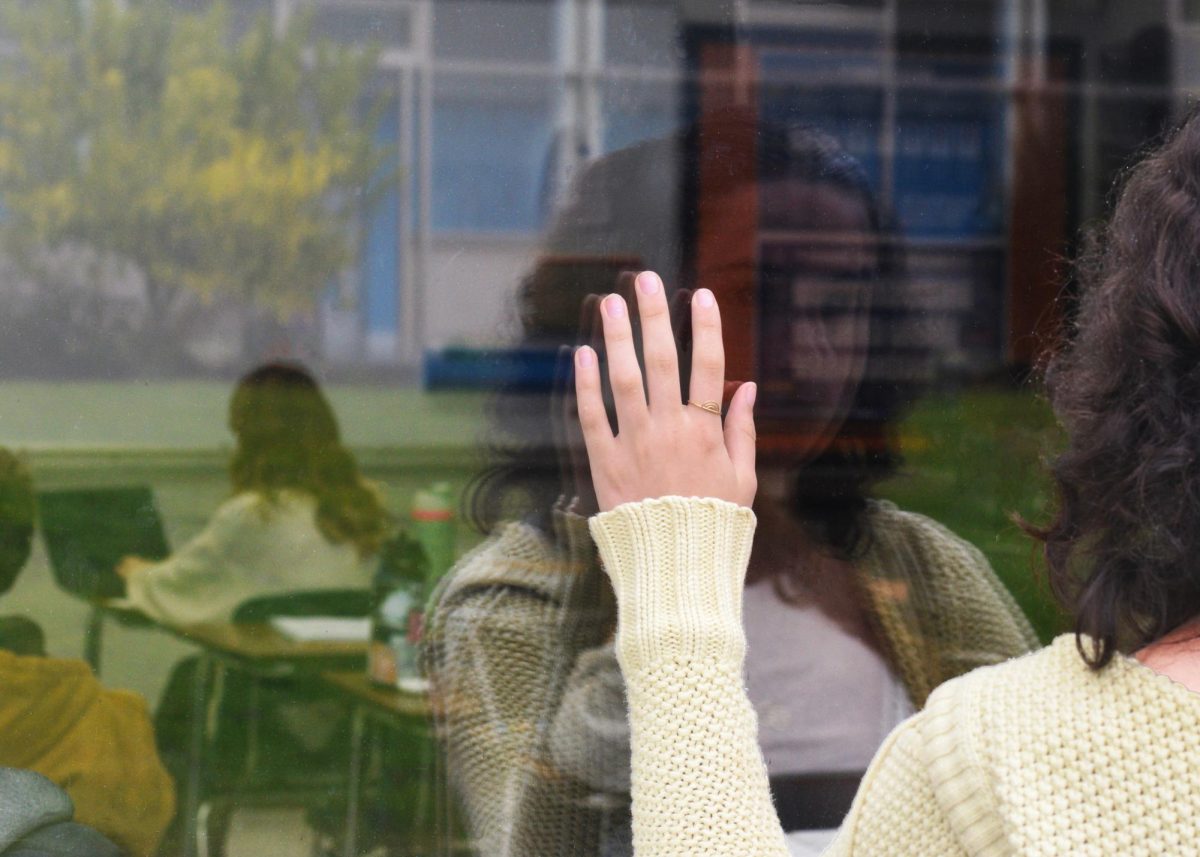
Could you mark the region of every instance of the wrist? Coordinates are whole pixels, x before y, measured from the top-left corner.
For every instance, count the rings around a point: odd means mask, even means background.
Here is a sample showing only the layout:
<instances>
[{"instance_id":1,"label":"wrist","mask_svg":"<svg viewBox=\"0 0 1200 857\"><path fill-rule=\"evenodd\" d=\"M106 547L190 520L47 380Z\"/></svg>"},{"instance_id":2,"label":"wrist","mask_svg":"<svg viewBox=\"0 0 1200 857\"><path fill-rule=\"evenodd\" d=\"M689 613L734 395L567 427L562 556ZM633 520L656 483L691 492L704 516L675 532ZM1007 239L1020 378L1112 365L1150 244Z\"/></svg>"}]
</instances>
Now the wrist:
<instances>
[{"instance_id":1,"label":"wrist","mask_svg":"<svg viewBox=\"0 0 1200 857\"><path fill-rule=\"evenodd\" d=\"M667 660L742 660L746 642L742 625L742 588L756 521L752 510L726 501L709 498L668 497L623 504L591 519L591 531L618 598L618 654L624 669Z\"/></svg>"}]
</instances>

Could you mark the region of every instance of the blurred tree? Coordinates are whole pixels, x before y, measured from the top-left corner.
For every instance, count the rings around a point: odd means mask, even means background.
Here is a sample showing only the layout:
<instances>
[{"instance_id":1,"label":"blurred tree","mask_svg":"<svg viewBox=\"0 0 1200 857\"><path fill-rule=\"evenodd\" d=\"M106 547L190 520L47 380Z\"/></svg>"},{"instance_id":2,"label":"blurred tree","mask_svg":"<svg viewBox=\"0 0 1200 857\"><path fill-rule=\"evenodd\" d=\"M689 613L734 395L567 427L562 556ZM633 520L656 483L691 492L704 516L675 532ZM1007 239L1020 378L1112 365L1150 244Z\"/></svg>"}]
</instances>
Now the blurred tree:
<instances>
[{"instance_id":1,"label":"blurred tree","mask_svg":"<svg viewBox=\"0 0 1200 857\"><path fill-rule=\"evenodd\" d=\"M178 306L229 295L281 316L312 306L315 298L356 256L354 222L386 188L382 176L387 153L374 141L379 112L363 102L376 54L313 42L307 17L297 16L279 33L265 16L243 36L233 39L222 2L203 12L183 12L166 0L40 0L5 4L5 25L18 50L0 60L0 223L11 258L35 280L50 279L46 259L83 249L107 269L133 267L145 282L149 325L170 331Z\"/></svg>"}]
</instances>

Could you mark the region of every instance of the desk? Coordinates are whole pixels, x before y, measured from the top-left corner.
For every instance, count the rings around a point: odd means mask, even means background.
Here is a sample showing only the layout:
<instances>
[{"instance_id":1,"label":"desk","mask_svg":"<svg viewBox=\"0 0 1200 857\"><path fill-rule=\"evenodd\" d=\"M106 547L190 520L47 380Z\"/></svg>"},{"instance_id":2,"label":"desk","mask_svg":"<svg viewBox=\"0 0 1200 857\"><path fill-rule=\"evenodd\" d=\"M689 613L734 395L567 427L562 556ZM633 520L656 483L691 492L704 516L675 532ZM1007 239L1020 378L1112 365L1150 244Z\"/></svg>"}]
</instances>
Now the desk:
<instances>
[{"instance_id":1,"label":"desk","mask_svg":"<svg viewBox=\"0 0 1200 857\"><path fill-rule=\"evenodd\" d=\"M432 810L435 827L441 825L447 841L451 839L451 830L445 798L447 786L434 739L432 725L433 711L427 694L410 693L377 686L369 682L363 670L326 673L322 678L353 705L350 770L349 774L346 817L343 840L343 857L358 857L358 828L363 786L369 721L387 728L402 730L413 729L428 745L428 751L433 757L423 760L422 767L428 763L428 770L418 772L418 776L432 775ZM414 815L420 815L420 804Z\"/></svg>"},{"instance_id":2,"label":"desk","mask_svg":"<svg viewBox=\"0 0 1200 857\"><path fill-rule=\"evenodd\" d=\"M187 626L158 626L182 639L197 644L201 650L193 682L188 753L188 776L183 799L185 855L189 857L208 852L206 825L202 825L201 805L209 715L208 685L222 669L231 668L262 678L308 675L315 676L331 669L356 668L360 673L366 670L366 641L298 641L287 638L268 623L234 624L228 622ZM252 768L256 762L251 758L247 764Z\"/></svg>"},{"instance_id":3,"label":"desk","mask_svg":"<svg viewBox=\"0 0 1200 857\"><path fill-rule=\"evenodd\" d=\"M123 599L98 599L89 602L93 610L87 646L94 666L98 668L102 626L106 616L163 631L199 647L198 661L193 679L187 753L188 769L186 782L178 784L181 792L180 809L184 819L184 854L189 857L208 852L207 831L202 822L203 787L211 703L208 689L222 670L233 669L260 678L276 678L307 675L315 677L331 670L354 670L356 674L365 674L367 641L296 641L285 636L268 623L212 623L178 626L157 622L145 616ZM252 757L247 760L248 769L256 766L256 760Z\"/></svg>"}]
</instances>

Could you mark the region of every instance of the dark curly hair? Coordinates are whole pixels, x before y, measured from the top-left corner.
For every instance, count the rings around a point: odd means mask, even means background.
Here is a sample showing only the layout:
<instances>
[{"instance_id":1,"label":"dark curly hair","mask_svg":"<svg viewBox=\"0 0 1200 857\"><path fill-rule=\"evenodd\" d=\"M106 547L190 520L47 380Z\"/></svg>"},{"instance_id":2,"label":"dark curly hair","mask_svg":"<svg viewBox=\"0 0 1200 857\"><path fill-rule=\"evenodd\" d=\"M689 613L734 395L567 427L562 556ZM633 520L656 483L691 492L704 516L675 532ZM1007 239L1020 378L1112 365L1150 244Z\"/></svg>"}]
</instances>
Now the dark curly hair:
<instances>
[{"instance_id":1,"label":"dark curly hair","mask_svg":"<svg viewBox=\"0 0 1200 857\"><path fill-rule=\"evenodd\" d=\"M333 543L352 543L363 558L376 554L389 531L389 520L378 491L361 476L355 459L342 443L334 412L311 374L299 365L275 361L256 368L240 380L231 399L229 423L238 443L229 469L234 492L255 491L271 499L281 489L297 489L312 495L317 501L317 525L324 536Z\"/></svg>"},{"instance_id":2,"label":"dark curly hair","mask_svg":"<svg viewBox=\"0 0 1200 857\"><path fill-rule=\"evenodd\" d=\"M1067 447L1050 465L1058 496L1057 516L1047 528L1030 530L1043 541L1052 590L1074 616L1078 650L1091 667L1100 670L1120 651L1131 651L1155 641L1200 613L1200 392L1200 114L1194 112L1168 139L1127 173L1110 222L1088 239L1076 270L1081 301L1068 344L1046 364L1045 379L1050 401L1067 435Z\"/></svg>"}]
</instances>

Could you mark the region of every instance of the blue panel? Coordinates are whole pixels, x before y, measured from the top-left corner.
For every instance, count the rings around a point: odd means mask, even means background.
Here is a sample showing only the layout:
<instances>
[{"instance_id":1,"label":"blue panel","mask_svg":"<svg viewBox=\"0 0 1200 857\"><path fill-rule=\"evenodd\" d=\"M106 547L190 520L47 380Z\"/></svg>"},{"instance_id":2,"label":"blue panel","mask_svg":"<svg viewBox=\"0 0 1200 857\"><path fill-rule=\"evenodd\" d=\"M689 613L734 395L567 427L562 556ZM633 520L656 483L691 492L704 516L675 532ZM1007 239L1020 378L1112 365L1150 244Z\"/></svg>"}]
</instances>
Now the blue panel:
<instances>
[{"instance_id":1,"label":"blue panel","mask_svg":"<svg viewBox=\"0 0 1200 857\"><path fill-rule=\"evenodd\" d=\"M399 195L394 184L364 223L364 246L360 265L361 301L364 327L367 332L392 333L398 329L399 297ZM379 142L388 146L394 154L398 145L398 115L396 105L392 102L384 113L376 137ZM385 166L385 171L394 171L397 165L394 155Z\"/></svg>"},{"instance_id":2,"label":"blue panel","mask_svg":"<svg viewBox=\"0 0 1200 857\"><path fill-rule=\"evenodd\" d=\"M480 231L531 232L542 226L542 199L552 138L552 122L548 104L536 102L470 102L457 99L437 103L434 110L434 131L432 211L433 229L441 231Z\"/></svg>"},{"instance_id":3,"label":"blue panel","mask_svg":"<svg viewBox=\"0 0 1200 857\"><path fill-rule=\"evenodd\" d=\"M605 152L612 152L648 140L666 136L676 128L677 116L665 109L649 109L633 110L612 109L606 114L603 145Z\"/></svg>"},{"instance_id":4,"label":"blue panel","mask_svg":"<svg viewBox=\"0 0 1200 857\"><path fill-rule=\"evenodd\" d=\"M423 382L426 389L436 390L455 389L479 389L493 391L501 386L509 391L548 392L552 390L559 357L556 349L517 348L509 349L482 349L448 348L441 351L426 351L423 370Z\"/></svg>"},{"instance_id":5,"label":"blue panel","mask_svg":"<svg viewBox=\"0 0 1200 857\"><path fill-rule=\"evenodd\" d=\"M962 95L907 93L900 103L897 123L895 172L895 206L897 219L904 232L911 235L964 238L999 233L1003 227L1003 107L1000 99L983 94Z\"/></svg>"}]
</instances>

